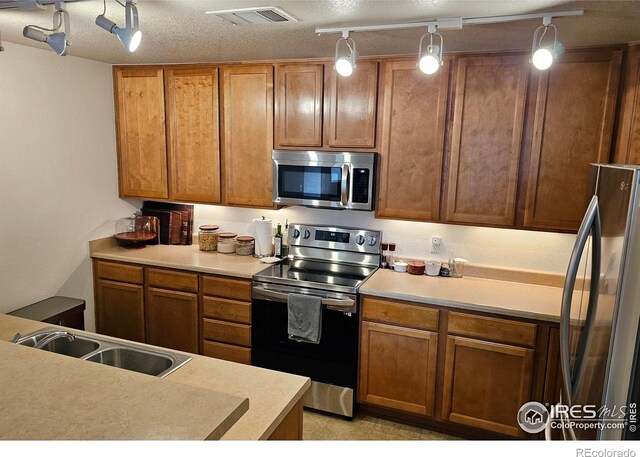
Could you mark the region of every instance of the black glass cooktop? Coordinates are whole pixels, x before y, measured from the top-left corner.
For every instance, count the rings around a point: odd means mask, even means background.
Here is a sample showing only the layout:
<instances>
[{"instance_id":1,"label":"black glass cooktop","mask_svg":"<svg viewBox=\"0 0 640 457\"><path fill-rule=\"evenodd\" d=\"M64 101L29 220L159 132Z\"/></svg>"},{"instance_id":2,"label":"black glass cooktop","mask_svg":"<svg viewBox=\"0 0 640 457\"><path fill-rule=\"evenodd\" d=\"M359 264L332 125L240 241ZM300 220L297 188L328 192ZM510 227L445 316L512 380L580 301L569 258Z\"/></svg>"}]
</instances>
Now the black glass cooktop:
<instances>
[{"instance_id":1,"label":"black glass cooktop","mask_svg":"<svg viewBox=\"0 0 640 457\"><path fill-rule=\"evenodd\" d=\"M307 260L295 260L291 261L285 261L270 266L253 276L255 280L280 283L294 286L296 285L318 287L325 289L338 288L349 288L354 292L375 269L370 267L353 265L348 265Z\"/></svg>"}]
</instances>

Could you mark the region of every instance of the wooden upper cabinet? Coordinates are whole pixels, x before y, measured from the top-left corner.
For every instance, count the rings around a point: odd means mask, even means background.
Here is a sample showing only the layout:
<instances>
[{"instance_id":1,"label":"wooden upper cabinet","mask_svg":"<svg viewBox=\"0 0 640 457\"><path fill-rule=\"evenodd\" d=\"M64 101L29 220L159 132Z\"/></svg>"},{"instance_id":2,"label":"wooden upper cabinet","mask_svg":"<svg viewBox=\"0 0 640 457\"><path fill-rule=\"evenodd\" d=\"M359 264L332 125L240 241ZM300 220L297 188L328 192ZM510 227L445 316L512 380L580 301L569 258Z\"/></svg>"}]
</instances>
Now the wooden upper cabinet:
<instances>
[{"instance_id":1,"label":"wooden upper cabinet","mask_svg":"<svg viewBox=\"0 0 640 457\"><path fill-rule=\"evenodd\" d=\"M438 337L437 333L363 321L360 360L360 401L371 404L382 406L425 416L432 416L434 412Z\"/></svg>"},{"instance_id":2,"label":"wooden upper cabinet","mask_svg":"<svg viewBox=\"0 0 640 457\"><path fill-rule=\"evenodd\" d=\"M324 116L328 119L326 128L327 136L326 145L331 148L375 148L378 69L378 63L373 61L360 61L351 76L347 77L340 76L332 67L329 75L328 88L328 113Z\"/></svg>"},{"instance_id":3,"label":"wooden upper cabinet","mask_svg":"<svg viewBox=\"0 0 640 457\"><path fill-rule=\"evenodd\" d=\"M622 93L622 103L618 125L618 129L615 156L615 163L640 164L640 44L629 48L627 55L626 62L625 83Z\"/></svg>"},{"instance_id":4,"label":"wooden upper cabinet","mask_svg":"<svg viewBox=\"0 0 640 457\"><path fill-rule=\"evenodd\" d=\"M223 67L223 75L221 101L222 111L222 121L221 125L222 137L223 198L224 204L255 207L272 207L272 169L271 156L273 145L273 65L239 65Z\"/></svg>"},{"instance_id":5,"label":"wooden upper cabinet","mask_svg":"<svg viewBox=\"0 0 640 457\"><path fill-rule=\"evenodd\" d=\"M419 220L438 220L439 209L449 72L450 62L445 60L444 66L435 75L425 75L416 68L415 59L383 62L382 75L382 115L380 151L379 195L377 217Z\"/></svg>"},{"instance_id":6,"label":"wooden upper cabinet","mask_svg":"<svg viewBox=\"0 0 640 457\"><path fill-rule=\"evenodd\" d=\"M324 64L278 64L276 68L275 107L275 147L322 147L322 133Z\"/></svg>"},{"instance_id":7,"label":"wooden upper cabinet","mask_svg":"<svg viewBox=\"0 0 640 457\"><path fill-rule=\"evenodd\" d=\"M168 147L170 178L170 194L172 199L193 202L220 203L220 161L218 99L218 69L214 67L198 67L196 68L172 68L165 70L165 76Z\"/></svg>"},{"instance_id":8,"label":"wooden upper cabinet","mask_svg":"<svg viewBox=\"0 0 640 457\"><path fill-rule=\"evenodd\" d=\"M446 210L446 221L512 226L514 221L517 184L529 65L527 56L510 56L506 57L477 57L461 58L457 60L455 98Z\"/></svg>"},{"instance_id":9,"label":"wooden upper cabinet","mask_svg":"<svg viewBox=\"0 0 640 457\"><path fill-rule=\"evenodd\" d=\"M590 163L605 163L609 162L614 117L621 62L621 51L612 50L566 52L548 71L539 72L530 161L528 169L528 182L524 220L525 227L567 230L576 230L581 221L588 202L587 196L590 191Z\"/></svg>"},{"instance_id":10,"label":"wooden upper cabinet","mask_svg":"<svg viewBox=\"0 0 640 457\"><path fill-rule=\"evenodd\" d=\"M119 184L121 197L148 198L168 198L165 126L165 111L163 73L163 69L135 68L116 68L114 72L116 107L116 124L118 143Z\"/></svg>"}]
</instances>

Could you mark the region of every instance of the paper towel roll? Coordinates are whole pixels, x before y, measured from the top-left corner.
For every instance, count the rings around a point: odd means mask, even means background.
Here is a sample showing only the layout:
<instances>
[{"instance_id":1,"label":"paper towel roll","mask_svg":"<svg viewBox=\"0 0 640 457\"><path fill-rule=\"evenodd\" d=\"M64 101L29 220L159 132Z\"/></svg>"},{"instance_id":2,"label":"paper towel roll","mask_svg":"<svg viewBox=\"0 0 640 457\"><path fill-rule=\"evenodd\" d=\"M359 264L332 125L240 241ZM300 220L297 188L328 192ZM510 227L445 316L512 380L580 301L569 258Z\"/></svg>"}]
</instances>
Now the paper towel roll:
<instances>
[{"instance_id":1,"label":"paper towel roll","mask_svg":"<svg viewBox=\"0 0 640 457\"><path fill-rule=\"evenodd\" d=\"M253 232L255 240L255 255L261 257L267 257L272 255L272 220L268 218L258 218L253 220L251 226L251 231Z\"/></svg>"}]
</instances>

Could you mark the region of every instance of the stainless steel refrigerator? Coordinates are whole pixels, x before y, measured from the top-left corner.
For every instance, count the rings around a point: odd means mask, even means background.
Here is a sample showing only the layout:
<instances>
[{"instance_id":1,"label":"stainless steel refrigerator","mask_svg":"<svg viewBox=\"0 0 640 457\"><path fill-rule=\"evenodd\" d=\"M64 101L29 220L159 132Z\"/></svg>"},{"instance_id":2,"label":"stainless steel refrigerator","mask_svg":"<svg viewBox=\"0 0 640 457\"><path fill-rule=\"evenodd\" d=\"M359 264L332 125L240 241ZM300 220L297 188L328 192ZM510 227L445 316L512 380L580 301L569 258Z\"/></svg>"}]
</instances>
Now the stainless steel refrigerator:
<instances>
[{"instance_id":1,"label":"stainless steel refrigerator","mask_svg":"<svg viewBox=\"0 0 640 457\"><path fill-rule=\"evenodd\" d=\"M629 423L629 405L640 400L640 349L638 332L640 319L640 167L619 165L593 165L593 194L578 233L567 271L563 296L560 327L560 339L562 378L561 403L570 406L579 405L573 418L576 425L562 430L564 439L637 439L636 426ZM581 428L580 421L589 422L580 408L591 404L599 416L590 422L615 423L624 425L606 426L620 428ZM569 420L569 414L563 416L566 427Z\"/></svg>"}]
</instances>

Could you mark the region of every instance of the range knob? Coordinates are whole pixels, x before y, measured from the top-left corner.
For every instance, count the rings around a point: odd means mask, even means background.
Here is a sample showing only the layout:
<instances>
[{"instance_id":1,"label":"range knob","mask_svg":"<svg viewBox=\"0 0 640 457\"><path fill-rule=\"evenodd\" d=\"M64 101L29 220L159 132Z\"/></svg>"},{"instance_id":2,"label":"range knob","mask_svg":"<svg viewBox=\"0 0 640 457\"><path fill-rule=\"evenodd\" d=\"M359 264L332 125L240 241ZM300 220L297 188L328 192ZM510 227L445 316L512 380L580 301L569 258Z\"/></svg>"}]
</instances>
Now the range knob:
<instances>
[{"instance_id":1,"label":"range knob","mask_svg":"<svg viewBox=\"0 0 640 457\"><path fill-rule=\"evenodd\" d=\"M309 239L311 235L310 231L308 230L304 230L303 238L305 239Z\"/></svg>"},{"instance_id":2,"label":"range knob","mask_svg":"<svg viewBox=\"0 0 640 457\"><path fill-rule=\"evenodd\" d=\"M375 246L377 242L377 238L374 236L368 236L367 239L367 244L370 246Z\"/></svg>"},{"instance_id":3,"label":"range knob","mask_svg":"<svg viewBox=\"0 0 640 457\"><path fill-rule=\"evenodd\" d=\"M300 230L296 229L294 229L292 233L291 232L292 238L296 239L299 238L300 234Z\"/></svg>"},{"instance_id":4,"label":"range knob","mask_svg":"<svg viewBox=\"0 0 640 457\"><path fill-rule=\"evenodd\" d=\"M365 237L362 235L357 235L355 239L356 244L361 245L363 245L365 241Z\"/></svg>"}]
</instances>

